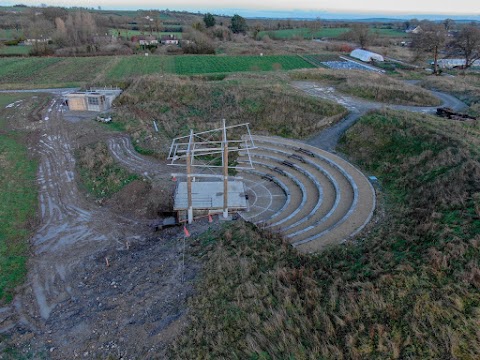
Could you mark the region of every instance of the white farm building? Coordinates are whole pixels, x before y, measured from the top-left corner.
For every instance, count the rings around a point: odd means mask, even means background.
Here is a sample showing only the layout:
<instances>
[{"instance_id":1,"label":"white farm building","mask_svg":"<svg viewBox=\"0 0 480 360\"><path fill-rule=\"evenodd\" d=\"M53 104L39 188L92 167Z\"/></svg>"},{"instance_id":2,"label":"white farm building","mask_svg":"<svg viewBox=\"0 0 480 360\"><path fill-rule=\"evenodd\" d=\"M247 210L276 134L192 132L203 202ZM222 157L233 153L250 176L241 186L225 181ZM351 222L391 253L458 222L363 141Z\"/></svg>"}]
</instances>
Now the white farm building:
<instances>
[{"instance_id":1,"label":"white farm building","mask_svg":"<svg viewBox=\"0 0 480 360\"><path fill-rule=\"evenodd\" d=\"M360 60L364 62L370 62L374 61L383 62L384 60L383 56L379 54L371 52L366 50L360 49L354 49L350 54L350 56L356 59Z\"/></svg>"}]
</instances>

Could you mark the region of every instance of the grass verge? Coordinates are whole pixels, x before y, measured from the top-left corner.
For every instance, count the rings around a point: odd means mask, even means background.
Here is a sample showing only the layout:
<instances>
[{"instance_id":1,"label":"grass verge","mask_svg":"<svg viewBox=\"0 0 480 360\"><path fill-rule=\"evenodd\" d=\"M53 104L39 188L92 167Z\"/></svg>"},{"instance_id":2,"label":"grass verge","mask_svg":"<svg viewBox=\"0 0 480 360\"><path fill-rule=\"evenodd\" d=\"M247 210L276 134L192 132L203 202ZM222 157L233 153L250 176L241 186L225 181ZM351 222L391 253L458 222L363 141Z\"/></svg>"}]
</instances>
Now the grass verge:
<instances>
[{"instance_id":1,"label":"grass verge","mask_svg":"<svg viewBox=\"0 0 480 360\"><path fill-rule=\"evenodd\" d=\"M25 145L25 133L17 131L9 131L7 124L6 114L16 110L6 110L5 107L13 102L21 100L29 96L24 94L18 95L0 94L0 222L0 303L12 301L15 292L15 288L23 282L27 273L27 264L29 246L30 226L35 216L37 204L37 192L34 185L36 176L37 162L31 158Z\"/></svg>"},{"instance_id":2,"label":"grass verge","mask_svg":"<svg viewBox=\"0 0 480 360\"><path fill-rule=\"evenodd\" d=\"M480 317L480 265L480 147L470 148L449 132L445 133L438 119L419 114L384 112L368 114L349 130L343 140L342 149L361 166L379 177L385 191L387 216L383 223L361 241L333 247L317 255L299 255L278 236L242 223L231 224L217 233L206 234L192 244L193 252L204 260L204 269L195 295L191 300L191 326L173 347L173 358L307 359L393 359L402 358L431 359L453 358L460 359L476 359L480 357L480 348L477 331ZM459 134L464 125L454 124Z\"/></svg>"}]
</instances>

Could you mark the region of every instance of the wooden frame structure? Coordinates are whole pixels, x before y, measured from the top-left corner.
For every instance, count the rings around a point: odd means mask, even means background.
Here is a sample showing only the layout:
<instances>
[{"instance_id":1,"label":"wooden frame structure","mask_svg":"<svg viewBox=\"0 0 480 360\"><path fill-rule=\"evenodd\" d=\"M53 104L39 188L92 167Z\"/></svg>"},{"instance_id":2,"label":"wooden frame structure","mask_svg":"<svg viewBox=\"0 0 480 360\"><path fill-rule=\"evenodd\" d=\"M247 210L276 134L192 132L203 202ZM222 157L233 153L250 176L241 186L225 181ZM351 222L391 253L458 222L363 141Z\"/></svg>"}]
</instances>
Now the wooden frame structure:
<instances>
[{"instance_id":1,"label":"wooden frame structure","mask_svg":"<svg viewBox=\"0 0 480 360\"><path fill-rule=\"evenodd\" d=\"M188 206L187 215L188 223L193 222L192 179L198 178L216 178L221 177L223 181L223 217L228 219L228 189L229 169L239 168L238 166L229 164L229 153L243 151L247 154L248 159L250 159L249 150L254 149L255 147L251 134L248 123L237 125L227 126L224 119L221 128L196 133L191 129L189 135L173 139L170 149L168 159L171 162L167 165L186 167ZM193 173L192 168L200 168L210 171L210 174L198 173ZM254 169L251 160L241 169ZM215 173L215 170L222 170L221 174ZM171 174L175 177L180 174Z\"/></svg>"}]
</instances>

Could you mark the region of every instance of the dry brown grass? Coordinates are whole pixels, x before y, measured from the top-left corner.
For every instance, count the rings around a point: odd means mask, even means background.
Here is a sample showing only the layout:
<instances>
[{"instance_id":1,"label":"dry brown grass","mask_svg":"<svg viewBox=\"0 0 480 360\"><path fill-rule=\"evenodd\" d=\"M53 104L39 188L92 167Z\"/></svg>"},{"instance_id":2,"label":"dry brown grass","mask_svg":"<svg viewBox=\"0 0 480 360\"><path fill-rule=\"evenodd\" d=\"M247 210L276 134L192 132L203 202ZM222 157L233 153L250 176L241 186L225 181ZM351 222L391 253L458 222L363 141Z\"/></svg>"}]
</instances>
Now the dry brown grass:
<instances>
[{"instance_id":1,"label":"dry brown grass","mask_svg":"<svg viewBox=\"0 0 480 360\"><path fill-rule=\"evenodd\" d=\"M455 77L447 76L430 76L423 79L421 85L426 88L445 92L454 95L466 103L470 108L469 110L472 115L480 116L480 76L472 72L468 73L458 73Z\"/></svg>"},{"instance_id":2,"label":"dry brown grass","mask_svg":"<svg viewBox=\"0 0 480 360\"><path fill-rule=\"evenodd\" d=\"M218 81L209 81L210 77L198 77L193 80L179 77L146 77L134 81L118 100L115 121L122 123L135 141L139 140L141 146L162 153L168 149L171 138L187 134L189 128L204 130L220 126L222 119L226 119L228 124L235 124L249 122L254 133L300 138L308 136L341 119L347 113L344 108L332 102L319 100L297 94L281 81L254 75L234 75L229 79ZM156 120L160 128L159 134L153 131L152 120Z\"/></svg>"},{"instance_id":3,"label":"dry brown grass","mask_svg":"<svg viewBox=\"0 0 480 360\"><path fill-rule=\"evenodd\" d=\"M480 355L478 328L480 320L480 216L480 148L471 149L456 137L444 132L437 119L419 114L384 112L367 115L347 133L343 149L366 169L379 177L387 199L385 206L389 214L381 225L361 241L333 248L317 256L299 255L277 236L242 223L232 224L218 233L208 233L192 244L193 251L205 261L202 279L197 286L197 295L191 299L191 327L177 343L173 353L176 358L319 359L478 359ZM449 130L458 134L464 125L457 123Z\"/></svg>"},{"instance_id":4,"label":"dry brown grass","mask_svg":"<svg viewBox=\"0 0 480 360\"><path fill-rule=\"evenodd\" d=\"M109 153L107 145L103 142L99 142L85 147L78 150L76 154L78 159L77 168L80 175L80 180L87 191L98 198L106 198L121 190L124 186L139 178L138 176L130 173L126 170L118 166L113 158Z\"/></svg>"},{"instance_id":5,"label":"dry brown grass","mask_svg":"<svg viewBox=\"0 0 480 360\"><path fill-rule=\"evenodd\" d=\"M400 80L395 79L385 75L363 71L343 71L323 69L316 69L314 70L297 70L290 73L291 78L297 80L312 80L324 84L336 87L340 91L358 97L380 102L403 105L434 106L440 105L441 101L420 87L408 84Z\"/></svg>"}]
</instances>

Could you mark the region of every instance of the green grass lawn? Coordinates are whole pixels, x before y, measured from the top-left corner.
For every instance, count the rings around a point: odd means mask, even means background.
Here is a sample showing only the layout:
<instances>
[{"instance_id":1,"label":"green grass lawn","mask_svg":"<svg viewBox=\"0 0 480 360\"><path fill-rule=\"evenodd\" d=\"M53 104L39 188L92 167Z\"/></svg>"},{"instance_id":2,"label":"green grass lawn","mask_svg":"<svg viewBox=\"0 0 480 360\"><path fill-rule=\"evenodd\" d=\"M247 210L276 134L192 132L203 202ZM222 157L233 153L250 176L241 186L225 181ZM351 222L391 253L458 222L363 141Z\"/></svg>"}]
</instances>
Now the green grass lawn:
<instances>
[{"instance_id":1,"label":"green grass lawn","mask_svg":"<svg viewBox=\"0 0 480 360\"><path fill-rule=\"evenodd\" d=\"M35 182L37 162L29 158L28 150L23 141L24 133L7 131L5 114L14 110L5 109L5 106L15 101L31 96L28 94L0 94L0 222L0 303L12 301L15 287L23 282L27 272L26 264L28 255L28 239L30 234L27 225L36 212L37 196Z\"/></svg>"}]
</instances>

